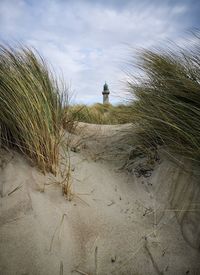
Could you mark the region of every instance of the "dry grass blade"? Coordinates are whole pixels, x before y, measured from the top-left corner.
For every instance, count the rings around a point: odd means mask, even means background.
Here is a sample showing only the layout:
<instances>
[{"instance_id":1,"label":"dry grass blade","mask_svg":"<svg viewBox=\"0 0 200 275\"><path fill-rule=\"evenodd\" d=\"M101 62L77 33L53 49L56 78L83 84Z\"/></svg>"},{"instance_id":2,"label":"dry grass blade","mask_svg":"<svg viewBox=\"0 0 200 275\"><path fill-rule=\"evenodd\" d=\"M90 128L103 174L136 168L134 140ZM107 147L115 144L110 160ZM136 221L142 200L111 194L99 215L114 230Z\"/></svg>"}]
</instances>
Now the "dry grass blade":
<instances>
[{"instance_id":1,"label":"dry grass blade","mask_svg":"<svg viewBox=\"0 0 200 275\"><path fill-rule=\"evenodd\" d=\"M88 275L90 274L86 273L83 271L76 269L71 272L76 272L83 275Z\"/></svg>"},{"instance_id":2,"label":"dry grass blade","mask_svg":"<svg viewBox=\"0 0 200 275\"><path fill-rule=\"evenodd\" d=\"M23 185L19 185L21 186L18 186L12 190L12 191L8 193L8 197L9 196L21 188Z\"/></svg>"},{"instance_id":3,"label":"dry grass blade","mask_svg":"<svg viewBox=\"0 0 200 275\"><path fill-rule=\"evenodd\" d=\"M148 254L151 260L153 266L155 270L158 275L163 275L163 272L160 271L158 266L154 259L152 254L148 247L146 242L148 241L146 241L144 245L144 247Z\"/></svg>"},{"instance_id":4,"label":"dry grass blade","mask_svg":"<svg viewBox=\"0 0 200 275\"><path fill-rule=\"evenodd\" d=\"M95 250L95 275L99 274L98 273L98 248L96 245Z\"/></svg>"},{"instance_id":5,"label":"dry grass blade","mask_svg":"<svg viewBox=\"0 0 200 275\"><path fill-rule=\"evenodd\" d=\"M60 265L60 275L63 275L63 262L61 260Z\"/></svg>"},{"instance_id":6,"label":"dry grass blade","mask_svg":"<svg viewBox=\"0 0 200 275\"><path fill-rule=\"evenodd\" d=\"M63 214L60 222L56 228L53 234L50 245L49 251L51 251L53 246L53 243L57 230L60 229L59 235L59 239L61 234L61 229L64 219L65 216L68 216L65 214Z\"/></svg>"}]
</instances>

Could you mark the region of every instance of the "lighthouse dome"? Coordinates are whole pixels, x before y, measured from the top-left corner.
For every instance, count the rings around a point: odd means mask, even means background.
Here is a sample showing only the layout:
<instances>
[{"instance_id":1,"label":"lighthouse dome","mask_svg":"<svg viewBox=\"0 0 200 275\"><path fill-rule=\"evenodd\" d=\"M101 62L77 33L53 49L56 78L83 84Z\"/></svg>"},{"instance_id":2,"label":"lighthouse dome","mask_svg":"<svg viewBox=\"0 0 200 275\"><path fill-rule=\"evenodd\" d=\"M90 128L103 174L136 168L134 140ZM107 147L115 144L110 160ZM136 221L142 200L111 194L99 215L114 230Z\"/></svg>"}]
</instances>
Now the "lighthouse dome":
<instances>
[{"instance_id":1,"label":"lighthouse dome","mask_svg":"<svg viewBox=\"0 0 200 275\"><path fill-rule=\"evenodd\" d=\"M106 82L105 83L103 87L103 90L106 91L110 90L108 88L108 86Z\"/></svg>"}]
</instances>

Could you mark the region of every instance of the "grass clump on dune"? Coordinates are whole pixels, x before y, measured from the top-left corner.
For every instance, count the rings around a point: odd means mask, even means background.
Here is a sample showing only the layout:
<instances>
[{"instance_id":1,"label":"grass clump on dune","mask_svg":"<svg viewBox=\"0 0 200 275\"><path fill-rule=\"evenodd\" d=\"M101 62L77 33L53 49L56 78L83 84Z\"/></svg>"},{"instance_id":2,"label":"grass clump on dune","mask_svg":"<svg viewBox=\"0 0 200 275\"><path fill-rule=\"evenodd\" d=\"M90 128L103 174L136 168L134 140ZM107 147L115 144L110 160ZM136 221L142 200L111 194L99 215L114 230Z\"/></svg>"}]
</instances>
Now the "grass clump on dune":
<instances>
[{"instance_id":1,"label":"grass clump on dune","mask_svg":"<svg viewBox=\"0 0 200 275\"><path fill-rule=\"evenodd\" d=\"M200 46L193 46L193 50L191 47L187 50L187 48L181 49L176 47L170 50L156 51L143 51L140 56L138 64L139 68L143 73L143 77L136 79L132 76L128 82L128 88L133 97L132 102L132 107L130 113L131 121L136 124L136 128L138 133L138 141L140 145L148 147L154 146L155 147L162 144L166 146L171 152L180 154L188 158L200 162Z\"/></svg>"},{"instance_id":2,"label":"grass clump on dune","mask_svg":"<svg viewBox=\"0 0 200 275\"><path fill-rule=\"evenodd\" d=\"M51 172L55 175L58 163L59 155L59 146L62 136L62 125L66 118L66 112L67 108L63 108L63 95L60 93L57 82L53 75L48 68L44 60L34 51L25 47L20 47L16 49L9 47L0 46L0 138L3 145L16 147L31 159L44 172Z\"/></svg>"},{"instance_id":3,"label":"grass clump on dune","mask_svg":"<svg viewBox=\"0 0 200 275\"><path fill-rule=\"evenodd\" d=\"M114 106L110 104L102 104L98 103L91 106L83 105L76 105L69 107L69 111L74 119L78 121L83 122L97 124L117 124L126 123L128 122L128 118L126 116L126 111L129 107L125 105L122 105Z\"/></svg>"}]
</instances>

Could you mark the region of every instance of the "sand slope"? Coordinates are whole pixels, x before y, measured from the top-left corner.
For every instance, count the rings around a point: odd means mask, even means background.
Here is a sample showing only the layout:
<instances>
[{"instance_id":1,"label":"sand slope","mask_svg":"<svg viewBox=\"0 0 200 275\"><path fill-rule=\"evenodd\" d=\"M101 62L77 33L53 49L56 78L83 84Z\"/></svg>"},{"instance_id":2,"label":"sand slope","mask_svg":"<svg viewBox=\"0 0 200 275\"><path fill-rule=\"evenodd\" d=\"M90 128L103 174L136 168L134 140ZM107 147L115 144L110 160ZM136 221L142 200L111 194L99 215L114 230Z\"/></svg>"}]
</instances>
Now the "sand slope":
<instances>
[{"instance_id":1,"label":"sand slope","mask_svg":"<svg viewBox=\"0 0 200 275\"><path fill-rule=\"evenodd\" d=\"M199 251L191 246L194 241L189 228L188 239L182 234L179 222L174 211L161 211L167 207L170 193L167 188L180 171L165 159L156 169L150 178L137 178L133 175L129 175L118 171L112 163L103 161L94 161L91 147L95 147L94 143L88 143L85 150L79 149L75 152L71 152L73 186L75 195L74 199L70 202L63 197L60 186L53 184L44 186L45 183L52 183L52 179L48 175L44 177L37 169L33 167L21 156L15 152L6 152L1 149L0 178L0 212L0 275L21 274L47 275L52 274L96 274L100 275L111 274L200 274Z\"/></svg>"}]
</instances>

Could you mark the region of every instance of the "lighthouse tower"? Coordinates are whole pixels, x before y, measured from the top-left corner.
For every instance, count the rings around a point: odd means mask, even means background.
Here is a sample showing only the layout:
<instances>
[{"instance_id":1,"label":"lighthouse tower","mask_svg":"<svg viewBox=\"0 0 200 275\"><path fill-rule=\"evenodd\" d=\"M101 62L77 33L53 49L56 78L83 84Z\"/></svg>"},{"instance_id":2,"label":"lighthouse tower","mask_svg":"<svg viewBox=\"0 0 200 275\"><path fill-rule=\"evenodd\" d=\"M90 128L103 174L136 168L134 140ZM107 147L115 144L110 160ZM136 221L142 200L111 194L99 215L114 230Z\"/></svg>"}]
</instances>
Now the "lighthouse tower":
<instances>
[{"instance_id":1,"label":"lighthouse tower","mask_svg":"<svg viewBox=\"0 0 200 275\"><path fill-rule=\"evenodd\" d=\"M105 81L105 84L104 84L102 93L103 97L103 104L109 104L109 97L110 91L109 91L107 83Z\"/></svg>"}]
</instances>

